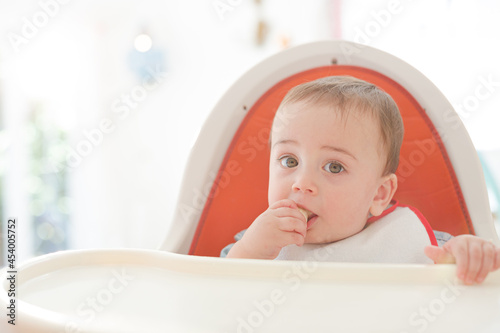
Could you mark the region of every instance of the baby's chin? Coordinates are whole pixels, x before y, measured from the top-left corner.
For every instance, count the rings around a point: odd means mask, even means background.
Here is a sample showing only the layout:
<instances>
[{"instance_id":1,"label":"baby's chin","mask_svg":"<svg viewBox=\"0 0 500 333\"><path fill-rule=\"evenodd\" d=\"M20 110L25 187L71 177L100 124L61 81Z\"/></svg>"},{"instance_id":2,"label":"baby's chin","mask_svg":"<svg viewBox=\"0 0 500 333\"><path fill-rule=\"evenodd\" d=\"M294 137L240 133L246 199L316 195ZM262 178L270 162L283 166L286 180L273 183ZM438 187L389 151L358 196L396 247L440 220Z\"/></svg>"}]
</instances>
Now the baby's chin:
<instances>
[{"instance_id":1,"label":"baby's chin","mask_svg":"<svg viewBox=\"0 0 500 333\"><path fill-rule=\"evenodd\" d=\"M350 237L358 233L360 231L345 233L347 234L332 234L326 235L318 229L311 229L307 231L305 240L304 244L312 244L317 245L333 243Z\"/></svg>"},{"instance_id":2,"label":"baby's chin","mask_svg":"<svg viewBox=\"0 0 500 333\"><path fill-rule=\"evenodd\" d=\"M337 236L325 237L324 235L318 236L314 235L313 231L308 231L306 235L306 236L304 244L318 245L325 244L333 243L346 238L350 236L343 237Z\"/></svg>"}]
</instances>

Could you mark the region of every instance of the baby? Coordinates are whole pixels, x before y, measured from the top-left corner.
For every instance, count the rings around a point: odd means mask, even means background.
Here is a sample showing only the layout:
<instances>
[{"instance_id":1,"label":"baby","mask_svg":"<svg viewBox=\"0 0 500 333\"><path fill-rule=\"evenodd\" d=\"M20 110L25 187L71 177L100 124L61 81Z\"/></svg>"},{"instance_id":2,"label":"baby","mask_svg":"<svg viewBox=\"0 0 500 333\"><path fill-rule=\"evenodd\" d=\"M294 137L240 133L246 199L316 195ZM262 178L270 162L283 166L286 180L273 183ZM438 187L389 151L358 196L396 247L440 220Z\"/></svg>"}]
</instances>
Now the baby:
<instances>
[{"instance_id":1,"label":"baby","mask_svg":"<svg viewBox=\"0 0 500 333\"><path fill-rule=\"evenodd\" d=\"M268 196L269 208L254 220L241 239L226 249L228 258L283 259L301 260L322 250L321 260L376 262L424 262L421 257L439 263L457 263L457 276L468 284L482 282L488 273L500 267L500 249L492 243L470 235L457 236L438 248L432 230L420 213L413 208L403 206L392 200L397 187L396 172L404 130L399 110L390 96L372 84L350 77L337 76L320 79L300 85L290 90L283 100L276 114L270 137L271 152ZM357 257L356 252L361 249L365 250ZM401 239L404 243L394 242Z\"/></svg>"}]
</instances>

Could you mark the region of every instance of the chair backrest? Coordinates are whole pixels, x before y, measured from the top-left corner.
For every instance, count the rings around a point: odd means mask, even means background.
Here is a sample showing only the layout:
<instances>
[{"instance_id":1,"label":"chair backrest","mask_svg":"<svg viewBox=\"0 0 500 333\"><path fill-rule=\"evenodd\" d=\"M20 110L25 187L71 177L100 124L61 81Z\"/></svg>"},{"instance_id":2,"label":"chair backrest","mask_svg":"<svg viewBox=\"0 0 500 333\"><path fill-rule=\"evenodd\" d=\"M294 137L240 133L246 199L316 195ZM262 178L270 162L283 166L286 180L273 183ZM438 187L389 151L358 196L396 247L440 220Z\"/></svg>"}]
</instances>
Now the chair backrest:
<instances>
[{"instance_id":1,"label":"chair backrest","mask_svg":"<svg viewBox=\"0 0 500 333\"><path fill-rule=\"evenodd\" d=\"M233 235L250 225L254 219L268 207L267 196L269 155L268 140L273 117L282 99L289 89L301 83L331 75L350 75L375 84L390 94L398 104L405 127L405 135L401 151L400 164L397 172L399 184L395 198L403 203L417 207L427 218L433 228L453 234L477 234L478 227L472 223L470 209L454 167L457 162L450 159L447 148L461 145L461 154L467 154L467 166L457 165L461 168L472 168L473 177L482 200L469 203L477 206L474 211L478 219L488 219L489 209L485 186L477 156L464 128L449 104L440 93L427 96L436 99L433 103L422 99L426 106L405 86L417 84L411 81L411 76L402 82L374 66L366 67L351 63L339 64L339 60L346 56L345 49L330 55L331 64L296 70L291 68L259 94L254 94L253 99L249 104L243 97L237 110L226 110L226 118L230 118L233 129L228 130L232 135L227 135L223 144L215 142L210 144L224 150L221 157L219 152L217 172L211 171L211 176L200 182L194 191L189 185L187 200L190 204L183 203L181 197L178 214L161 249L184 253L189 241L189 254L199 255L218 256L222 248L233 241ZM490 214L489 221L482 221L479 228L483 236L495 237ZM175 228L193 217L198 221L190 223L192 229L186 232L187 238L180 237ZM430 109L435 113L440 113L437 127L429 114ZM438 91L430 82L421 80L416 83L429 85L432 91ZM429 105L442 103L443 98L446 104L429 109ZM201 144L205 145L210 131L205 130L206 134ZM467 138L468 146L456 138ZM238 119L233 116L239 112L245 114ZM394 57L389 56L395 68ZM405 63L402 67L414 69ZM182 241L182 246L172 244ZM221 125L218 131L226 131ZM349 42L346 46L357 46ZM222 120L220 113L216 119ZM238 126L234 130L234 121Z\"/></svg>"}]
</instances>

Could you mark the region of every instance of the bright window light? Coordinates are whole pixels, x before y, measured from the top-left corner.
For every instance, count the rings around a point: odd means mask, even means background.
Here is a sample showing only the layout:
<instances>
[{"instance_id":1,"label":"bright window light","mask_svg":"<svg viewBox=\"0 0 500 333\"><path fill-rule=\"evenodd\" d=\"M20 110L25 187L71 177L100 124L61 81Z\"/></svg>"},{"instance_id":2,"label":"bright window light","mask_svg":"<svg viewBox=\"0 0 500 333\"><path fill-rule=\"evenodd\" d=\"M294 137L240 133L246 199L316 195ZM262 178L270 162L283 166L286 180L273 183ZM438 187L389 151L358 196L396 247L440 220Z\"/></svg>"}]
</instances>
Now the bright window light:
<instances>
[{"instance_id":1,"label":"bright window light","mask_svg":"<svg viewBox=\"0 0 500 333\"><path fill-rule=\"evenodd\" d=\"M136 50L140 52L146 52L150 50L152 46L152 40L150 36L146 34L140 34L135 38L134 45Z\"/></svg>"}]
</instances>

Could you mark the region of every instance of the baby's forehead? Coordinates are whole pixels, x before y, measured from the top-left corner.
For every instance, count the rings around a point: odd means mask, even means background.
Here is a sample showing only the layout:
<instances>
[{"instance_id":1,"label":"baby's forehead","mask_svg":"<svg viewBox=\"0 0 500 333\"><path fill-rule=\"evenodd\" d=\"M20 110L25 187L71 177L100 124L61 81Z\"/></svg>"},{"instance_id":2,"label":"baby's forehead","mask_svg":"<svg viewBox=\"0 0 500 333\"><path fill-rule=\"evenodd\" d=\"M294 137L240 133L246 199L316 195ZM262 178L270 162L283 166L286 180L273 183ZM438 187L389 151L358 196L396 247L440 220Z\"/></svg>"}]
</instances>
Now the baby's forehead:
<instances>
[{"instance_id":1,"label":"baby's forehead","mask_svg":"<svg viewBox=\"0 0 500 333\"><path fill-rule=\"evenodd\" d=\"M294 137L297 133L301 132L302 124L306 117L315 117L318 124L327 125L331 124L332 128L339 123L341 127L346 129L356 127L364 129L366 134L370 136L370 142L376 145L376 149L382 154L386 149L384 141L382 138L382 130L379 118L373 110L368 110L355 104L345 104L341 107L337 105L333 105L326 103L315 103L300 101L296 102L291 102L281 106L277 111L275 115L271 132L270 141L271 145L278 140L289 139ZM330 132L317 131L309 134L318 137L323 136L326 140L330 136Z\"/></svg>"},{"instance_id":2,"label":"baby's forehead","mask_svg":"<svg viewBox=\"0 0 500 333\"><path fill-rule=\"evenodd\" d=\"M315 101L313 102L305 100L307 101L294 101L280 105L273 119L273 128L278 127L280 128L302 120L301 115L304 111L312 111L307 113L326 122L341 122L345 124L349 121L352 122L365 122L370 126L372 125L381 128L380 120L375 111L371 108L359 103L342 103L342 105L335 103L330 103L323 101ZM328 112L314 112L315 109Z\"/></svg>"}]
</instances>

